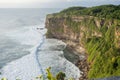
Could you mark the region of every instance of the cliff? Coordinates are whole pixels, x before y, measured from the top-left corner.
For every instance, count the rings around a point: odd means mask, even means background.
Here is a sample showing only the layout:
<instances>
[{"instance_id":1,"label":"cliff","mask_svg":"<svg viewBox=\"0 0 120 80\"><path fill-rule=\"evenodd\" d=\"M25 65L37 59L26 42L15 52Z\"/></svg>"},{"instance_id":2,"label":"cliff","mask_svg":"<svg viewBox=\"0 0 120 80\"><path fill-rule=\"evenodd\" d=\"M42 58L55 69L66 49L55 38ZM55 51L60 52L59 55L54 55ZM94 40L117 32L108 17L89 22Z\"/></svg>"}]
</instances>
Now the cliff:
<instances>
[{"instance_id":1,"label":"cliff","mask_svg":"<svg viewBox=\"0 0 120 80\"><path fill-rule=\"evenodd\" d=\"M100 8L106 7L106 9L107 11L110 6L100 6L98 7L94 7L89 9L87 8L81 7L77 7L66 9L62 11L59 13L51 14L47 15L46 20L46 28L48 29L47 36L49 38L55 38L60 39L67 43L67 45L77 52L81 54L88 55L87 61L90 65L90 69L87 76L91 79L92 78L101 78L115 76L120 76L120 20L118 17L114 17L115 13L110 17L104 16L98 16L101 12L102 14L102 8L101 11L97 10ZM82 11L88 10L92 12L93 10L93 9L100 12L95 13L86 14L87 12L83 14L83 13L78 15L79 12ZM117 14L117 8L120 6L111 6L113 7ZM107 12L106 13L107 15Z\"/></svg>"},{"instance_id":2,"label":"cliff","mask_svg":"<svg viewBox=\"0 0 120 80\"><path fill-rule=\"evenodd\" d=\"M96 17L90 16L68 16L56 17L52 16L51 18L51 15L48 15L46 19L46 28L48 29L47 36L49 38L55 38L60 39L64 41L70 46L72 47L77 51L81 53L82 52L84 52L83 47L84 49L84 40L83 42L84 37L89 38L92 36L101 37L102 35L102 33L98 30L100 29L104 26L107 25L106 28L107 28L112 25L116 25L117 28L115 29L119 28L120 22L118 21L117 23L117 20L107 20L102 18L100 19ZM119 37L120 35L119 30L120 29L116 30L116 37ZM94 30L89 30L92 28ZM86 36L85 34L86 32Z\"/></svg>"}]
</instances>

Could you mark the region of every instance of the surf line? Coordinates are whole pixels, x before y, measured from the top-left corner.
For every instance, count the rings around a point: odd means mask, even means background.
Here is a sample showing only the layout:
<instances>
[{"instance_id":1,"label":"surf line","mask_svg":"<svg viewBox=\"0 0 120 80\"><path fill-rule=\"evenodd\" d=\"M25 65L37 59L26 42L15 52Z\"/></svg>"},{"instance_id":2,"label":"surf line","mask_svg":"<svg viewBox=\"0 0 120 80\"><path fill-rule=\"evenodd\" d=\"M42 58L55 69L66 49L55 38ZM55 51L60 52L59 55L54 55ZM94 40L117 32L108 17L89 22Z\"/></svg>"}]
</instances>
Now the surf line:
<instances>
[{"instance_id":1,"label":"surf line","mask_svg":"<svg viewBox=\"0 0 120 80\"><path fill-rule=\"evenodd\" d=\"M45 37L40 31L40 33L42 36L42 41L37 47L35 53L35 57L39 67L41 72L43 76L44 79L45 77L45 76L41 63L40 64L38 56L38 52L39 50L40 52L39 47L40 49L45 41Z\"/></svg>"}]
</instances>

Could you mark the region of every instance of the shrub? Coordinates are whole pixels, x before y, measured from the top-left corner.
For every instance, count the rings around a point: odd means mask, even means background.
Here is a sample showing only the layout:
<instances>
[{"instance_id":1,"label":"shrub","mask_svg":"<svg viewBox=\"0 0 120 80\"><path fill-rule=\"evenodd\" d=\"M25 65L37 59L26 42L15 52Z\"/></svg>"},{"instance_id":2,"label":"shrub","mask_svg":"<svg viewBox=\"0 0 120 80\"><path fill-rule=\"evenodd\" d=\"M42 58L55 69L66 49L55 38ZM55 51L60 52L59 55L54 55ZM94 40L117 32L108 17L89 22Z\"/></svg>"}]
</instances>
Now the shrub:
<instances>
[{"instance_id":1,"label":"shrub","mask_svg":"<svg viewBox=\"0 0 120 80\"><path fill-rule=\"evenodd\" d=\"M60 72L55 76L53 76L53 75L50 70L51 70L51 67L50 67L46 69L47 74L47 78L46 76L47 80L65 80L66 75L64 74L66 73ZM40 75L35 78L38 80L46 80L44 76L42 75ZM0 80L9 80L7 78L3 78ZM74 80L71 78L69 79L67 80ZM15 79L18 80L22 80L20 79Z\"/></svg>"}]
</instances>

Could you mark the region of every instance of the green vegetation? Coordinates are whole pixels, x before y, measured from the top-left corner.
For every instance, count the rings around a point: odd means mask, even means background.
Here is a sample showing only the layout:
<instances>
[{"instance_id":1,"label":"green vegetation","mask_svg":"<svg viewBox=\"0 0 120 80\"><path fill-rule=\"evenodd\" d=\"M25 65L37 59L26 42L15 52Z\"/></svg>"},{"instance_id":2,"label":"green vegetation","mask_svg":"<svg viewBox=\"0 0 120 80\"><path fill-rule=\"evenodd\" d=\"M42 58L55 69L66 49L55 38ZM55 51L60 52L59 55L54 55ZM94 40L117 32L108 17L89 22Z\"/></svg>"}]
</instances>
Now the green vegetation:
<instances>
[{"instance_id":1,"label":"green vegetation","mask_svg":"<svg viewBox=\"0 0 120 80\"><path fill-rule=\"evenodd\" d=\"M65 24L70 27L73 31L73 32L77 33L80 32L80 25L81 23L74 21L72 21L72 18L68 16L67 18L66 16L66 19Z\"/></svg>"},{"instance_id":2,"label":"green vegetation","mask_svg":"<svg viewBox=\"0 0 120 80\"><path fill-rule=\"evenodd\" d=\"M88 74L88 78L90 79L97 78L101 78L115 76L120 76L120 5L117 6L113 5L101 5L103 6L89 7L91 8L81 7L72 7L64 10L59 13L56 13L52 15L49 15L49 17L53 17L52 18L50 23L53 25L50 25L50 26L54 25L52 23L58 24L53 28L50 30L49 28L47 35L51 35L52 37L52 32L61 33L62 33L63 35L64 31L63 27L59 27L62 25L68 25L66 26L75 33L82 34L83 34L81 37L81 41L80 41L84 46L88 55L88 61L91 65L90 66L90 70ZM55 76L50 72L50 68L49 68L45 71L47 71L47 79L50 80L65 80L65 74L61 72L60 72ZM39 76L35 78L38 80L44 80L43 76ZM77 22L76 20L72 18L76 17L77 17L83 16ZM63 21L65 22L60 24L61 20L65 20ZM8 79L4 78L0 80L6 80ZM60 21L57 22L57 19L60 19ZM68 79L71 80L73 79ZM98 24L100 25L97 25ZM119 34L116 34L117 33Z\"/></svg>"},{"instance_id":3,"label":"green vegetation","mask_svg":"<svg viewBox=\"0 0 120 80\"><path fill-rule=\"evenodd\" d=\"M92 18L87 17L82 20L77 22L78 21L73 21L72 17L68 16L67 16L65 21L65 25L69 26L70 30L71 28L73 32L78 33L82 31L81 27L82 28L84 25L84 30L87 30L85 31L86 33L89 32L89 34L86 35L89 35L90 33L91 31L91 34L99 30L98 29L98 28L96 24L95 25L95 21L96 19L94 17ZM92 29L89 29L90 28Z\"/></svg>"},{"instance_id":4,"label":"green vegetation","mask_svg":"<svg viewBox=\"0 0 120 80\"><path fill-rule=\"evenodd\" d=\"M86 15L100 17L111 19L120 19L120 15L119 17L120 13L120 5L117 6L113 5L101 5L103 6L89 7L91 8L79 7L72 7L64 10L57 14L53 14L57 16L58 15L76 15L74 16Z\"/></svg>"},{"instance_id":5,"label":"green vegetation","mask_svg":"<svg viewBox=\"0 0 120 80\"><path fill-rule=\"evenodd\" d=\"M51 70L50 66L47 70L46 68L47 76L46 78L48 79L44 79L43 75L38 76L34 79L37 80L67 80L64 78L66 77L65 73L61 72L60 72L55 76L53 76L53 75L50 70ZM0 80L9 80L7 78L3 78ZM70 79L66 79L69 80L75 80L71 78ZM15 79L18 80L22 80L20 79Z\"/></svg>"},{"instance_id":6,"label":"green vegetation","mask_svg":"<svg viewBox=\"0 0 120 80\"><path fill-rule=\"evenodd\" d=\"M118 45L116 41L117 41L115 34L115 26L111 26L110 28L103 32L102 37L91 37L91 38L88 42L87 40L85 47L86 45L86 49L88 54L89 55L88 60L92 65L91 64L91 68L88 75L89 78L100 78L114 76L120 76L120 47L119 49Z\"/></svg>"},{"instance_id":7,"label":"green vegetation","mask_svg":"<svg viewBox=\"0 0 120 80\"><path fill-rule=\"evenodd\" d=\"M66 25L68 25L71 30L72 28L73 32L79 33L78 32L80 33L84 33L83 37L80 38L82 38L81 42L83 42L83 43L88 55L89 55L88 60L89 63L91 63L91 68L88 74L88 78L101 78L113 76L120 76L120 47L118 46L118 42L120 39L120 38L117 38L116 31L120 31L116 29L120 29L120 27L119 25L114 23L111 25L108 24L113 20L106 19L104 20L104 24L99 27L97 27L96 22L95 24L96 18L88 18L87 20L87 18L80 22L71 21L73 20L70 18L66 18L68 19L70 20L66 20ZM103 19L98 20L100 21ZM97 33L96 35L94 34ZM82 29L83 28L85 29Z\"/></svg>"},{"instance_id":8,"label":"green vegetation","mask_svg":"<svg viewBox=\"0 0 120 80\"><path fill-rule=\"evenodd\" d=\"M88 78L90 79L97 78L101 78L115 76L120 76L120 15L120 5L117 6L113 5L101 5L103 6L89 7L91 8L79 7L72 7L64 10L59 13L53 14L54 17L59 19L60 15L61 16L65 18L64 23L67 27L75 33L77 33L81 35L80 44L82 43L82 46L85 48L88 55L88 61L91 65L90 66L90 70L88 74ZM64 32L65 31L61 32L64 33Z\"/></svg>"}]
</instances>

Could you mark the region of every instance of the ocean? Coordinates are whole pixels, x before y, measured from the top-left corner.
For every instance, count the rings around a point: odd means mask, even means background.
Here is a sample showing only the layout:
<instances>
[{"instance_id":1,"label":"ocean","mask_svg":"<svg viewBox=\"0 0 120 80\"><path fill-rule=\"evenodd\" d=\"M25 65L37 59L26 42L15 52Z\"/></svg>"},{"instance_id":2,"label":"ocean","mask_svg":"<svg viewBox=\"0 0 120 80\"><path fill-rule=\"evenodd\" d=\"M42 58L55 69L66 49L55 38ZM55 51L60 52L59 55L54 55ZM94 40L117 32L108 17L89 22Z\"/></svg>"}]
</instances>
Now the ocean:
<instances>
[{"instance_id":1,"label":"ocean","mask_svg":"<svg viewBox=\"0 0 120 80\"><path fill-rule=\"evenodd\" d=\"M54 75L58 73L60 71L62 71L66 73L67 78L71 78L72 77L76 79L76 80L81 76L80 73L79 69L73 64L66 59L63 54L64 54L63 51L65 49L66 45L65 43L59 40L53 39L46 39L45 34L47 31L47 29L45 27L45 21L46 15L52 13L58 12L62 9L52 9L46 8L39 9L32 8L34 9L23 9L19 8L19 9L14 8L12 9L0 9L0 74L0 78L5 77L9 79L7 80L14 80L18 79L25 80L29 80L34 79L41 74L45 76L46 76L46 71L45 73L46 68L51 67L51 70Z\"/></svg>"}]
</instances>

